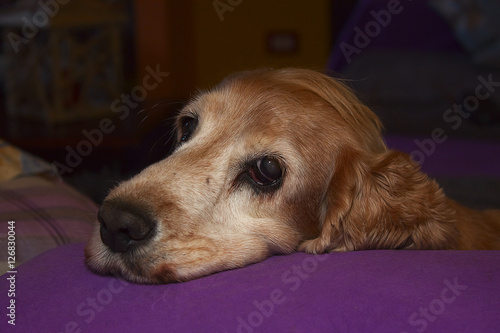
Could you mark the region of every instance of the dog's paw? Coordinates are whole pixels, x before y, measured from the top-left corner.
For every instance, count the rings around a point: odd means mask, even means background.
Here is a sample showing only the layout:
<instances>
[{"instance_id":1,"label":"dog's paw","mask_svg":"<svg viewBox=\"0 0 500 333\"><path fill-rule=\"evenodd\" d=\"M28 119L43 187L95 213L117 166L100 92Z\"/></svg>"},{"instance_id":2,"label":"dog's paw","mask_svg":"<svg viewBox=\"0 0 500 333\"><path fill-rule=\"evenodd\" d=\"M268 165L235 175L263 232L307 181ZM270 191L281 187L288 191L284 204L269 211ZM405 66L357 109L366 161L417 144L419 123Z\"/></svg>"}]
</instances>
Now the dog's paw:
<instances>
[{"instance_id":1,"label":"dog's paw","mask_svg":"<svg viewBox=\"0 0 500 333\"><path fill-rule=\"evenodd\" d=\"M298 251L314 254L319 254L327 252L329 243L319 236L318 238L307 240L301 243L298 248Z\"/></svg>"}]
</instances>

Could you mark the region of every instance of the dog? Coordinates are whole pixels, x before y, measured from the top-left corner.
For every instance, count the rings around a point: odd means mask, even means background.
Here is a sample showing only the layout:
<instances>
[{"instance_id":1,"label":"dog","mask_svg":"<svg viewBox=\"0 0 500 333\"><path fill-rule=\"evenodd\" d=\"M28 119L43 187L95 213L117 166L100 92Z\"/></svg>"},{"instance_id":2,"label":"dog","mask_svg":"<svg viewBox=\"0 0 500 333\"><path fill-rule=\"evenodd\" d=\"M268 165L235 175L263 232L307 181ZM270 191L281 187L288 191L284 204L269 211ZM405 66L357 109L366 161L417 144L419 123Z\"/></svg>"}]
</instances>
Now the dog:
<instances>
[{"instance_id":1,"label":"dog","mask_svg":"<svg viewBox=\"0 0 500 333\"><path fill-rule=\"evenodd\" d=\"M387 148L381 135L381 122L343 83L328 76L307 69L278 69L242 72L226 78L213 89L194 98L180 111L176 121L177 145L169 157L148 167L136 176L112 189L99 209L95 231L85 249L86 264L94 273L118 275L132 282L150 284L187 281L220 271L237 268L261 261L274 254L286 254L298 251L315 254L330 252L382 249L431 250L467 250L500 249L500 210L475 211L462 206L447 197L437 183L419 170L419 166L406 154Z\"/></svg>"}]
</instances>

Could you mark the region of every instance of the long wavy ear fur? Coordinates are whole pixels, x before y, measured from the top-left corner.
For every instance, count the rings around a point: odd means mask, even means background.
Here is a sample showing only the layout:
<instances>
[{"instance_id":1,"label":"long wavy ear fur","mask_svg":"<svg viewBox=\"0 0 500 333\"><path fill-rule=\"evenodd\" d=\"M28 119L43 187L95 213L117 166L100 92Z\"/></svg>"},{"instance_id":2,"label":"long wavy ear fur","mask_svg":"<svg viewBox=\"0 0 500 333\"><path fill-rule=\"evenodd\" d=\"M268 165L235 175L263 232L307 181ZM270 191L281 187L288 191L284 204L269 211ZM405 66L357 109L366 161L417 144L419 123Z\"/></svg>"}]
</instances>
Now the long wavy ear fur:
<instances>
[{"instance_id":1,"label":"long wavy ear fur","mask_svg":"<svg viewBox=\"0 0 500 333\"><path fill-rule=\"evenodd\" d=\"M305 241L299 246L299 250L311 253L320 253L328 251L346 251L376 249L449 249L457 247L458 235L456 224L455 212L437 183L419 170L418 165L407 155L396 151L391 150L369 157L367 153L345 151L339 156L324 204L327 212L321 227L321 232L318 238Z\"/></svg>"}]
</instances>

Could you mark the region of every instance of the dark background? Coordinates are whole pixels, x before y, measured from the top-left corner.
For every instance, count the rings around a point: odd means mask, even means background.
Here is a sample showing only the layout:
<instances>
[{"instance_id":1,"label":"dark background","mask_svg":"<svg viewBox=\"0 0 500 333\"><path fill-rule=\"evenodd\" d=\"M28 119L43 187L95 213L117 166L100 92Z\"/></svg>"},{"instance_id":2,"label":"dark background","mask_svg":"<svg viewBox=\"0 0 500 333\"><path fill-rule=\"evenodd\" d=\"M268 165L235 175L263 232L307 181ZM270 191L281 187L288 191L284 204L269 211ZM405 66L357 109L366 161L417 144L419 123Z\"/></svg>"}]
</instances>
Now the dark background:
<instances>
[{"instance_id":1,"label":"dark background","mask_svg":"<svg viewBox=\"0 0 500 333\"><path fill-rule=\"evenodd\" d=\"M115 1L72 1L59 7L50 18L50 23L28 41L29 48L40 44L39 66L48 69L61 57L64 71L64 57L96 36L103 27L119 26L119 41L110 52L104 45L82 51L81 63L97 63L111 52L110 65L103 64L99 69L110 72L114 60L119 59L119 73L111 78L119 87L114 95L106 96L105 110L93 117L81 112L69 120L36 119L37 115L49 112L43 105L33 107L29 114L19 114L8 108L9 74L22 71L34 50L13 55L6 31L16 31L22 37L22 25L17 27L5 18L19 19L29 14L16 14L21 1L0 1L0 20L4 42L0 48L0 137L11 143L52 163L67 165L69 152L90 139L84 134L100 129L102 119L109 119L115 129L94 138L98 141L71 171L62 172L62 178L99 202L116 182L129 177L148 165L167 156L172 148L171 127L172 119L180 108L200 89L207 89L234 71L263 67L304 67L323 71L347 81L383 120L387 137L428 138L435 127L445 128L450 140L461 140L500 145L500 99L496 91L491 98L483 100L471 116L455 131L444 127L443 114L447 109L473 95L480 76L500 81L499 69L495 64L478 62L473 51L457 34L452 21L427 1L401 1L392 14L387 1L343 1L339 0L297 1L194 1L157 0ZM476 207L500 206L500 173L474 173L469 170L461 174L435 173L449 195ZM127 104L122 97L144 86L144 78L157 68L168 75L153 89L146 90L147 96L136 103ZM43 47L58 28L75 35L73 44L57 47L56 51ZM473 6L461 13L471 21L466 26L473 27L483 21L481 9ZM75 90L73 104L85 97L77 80L68 89ZM22 7L23 13L43 11L35 0L32 5ZM371 21L374 28L362 46L359 31L366 32ZM497 148L484 161L498 164ZM357 49L348 60L345 51L346 44ZM119 118L124 113L116 112L116 105L127 108L127 117ZM28 85L25 89L35 97L36 92ZM92 98L104 98L96 91ZM464 157L472 152L463 151Z\"/></svg>"}]
</instances>

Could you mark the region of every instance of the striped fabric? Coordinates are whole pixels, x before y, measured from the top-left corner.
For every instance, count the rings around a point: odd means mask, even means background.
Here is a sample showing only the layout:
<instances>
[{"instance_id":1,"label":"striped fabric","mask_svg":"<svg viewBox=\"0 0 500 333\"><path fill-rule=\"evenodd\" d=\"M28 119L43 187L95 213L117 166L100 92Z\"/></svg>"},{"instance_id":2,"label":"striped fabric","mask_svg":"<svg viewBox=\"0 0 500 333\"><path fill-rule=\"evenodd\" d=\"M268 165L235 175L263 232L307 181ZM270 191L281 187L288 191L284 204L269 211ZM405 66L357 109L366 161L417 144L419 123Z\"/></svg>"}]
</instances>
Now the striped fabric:
<instances>
[{"instance_id":1,"label":"striped fabric","mask_svg":"<svg viewBox=\"0 0 500 333\"><path fill-rule=\"evenodd\" d=\"M32 176L16 178L0 183L0 275L9 270L7 266L7 241L9 221L15 221L16 252L15 261L16 266L50 249L64 244L87 241L93 228L97 207L92 201L69 186L55 179Z\"/></svg>"}]
</instances>

